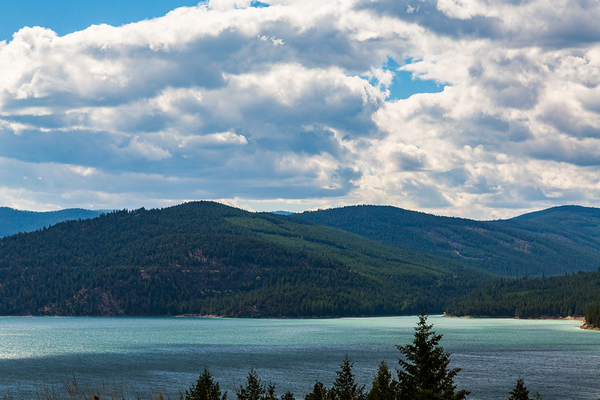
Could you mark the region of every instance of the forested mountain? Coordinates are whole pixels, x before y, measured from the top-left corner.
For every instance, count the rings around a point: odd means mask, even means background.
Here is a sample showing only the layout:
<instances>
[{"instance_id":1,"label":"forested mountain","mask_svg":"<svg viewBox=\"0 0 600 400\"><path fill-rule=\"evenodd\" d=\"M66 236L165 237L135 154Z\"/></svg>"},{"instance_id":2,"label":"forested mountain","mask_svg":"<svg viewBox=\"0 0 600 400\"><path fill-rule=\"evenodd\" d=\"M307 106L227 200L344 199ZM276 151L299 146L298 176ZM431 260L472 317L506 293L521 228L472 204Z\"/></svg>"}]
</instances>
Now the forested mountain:
<instances>
[{"instance_id":1,"label":"forested mountain","mask_svg":"<svg viewBox=\"0 0 600 400\"><path fill-rule=\"evenodd\" d=\"M64 222L39 231L0 238L0 315L145 315L212 314L232 316L322 316L412 314L420 312L422 305L432 312L442 312L454 298L475 287L488 278L487 274L449 260L391 246L334 228L312 224L291 217L266 213L253 213L211 202L194 202L160 210L122 211L104 214L95 219Z\"/></svg>"},{"instance_id":2,"label":"forested mountain","mask_svg":"<svg viewBox=\"0 0 600 400\"><path fill-rule=\"evenodd\" d=\"M577 206L561 206L522 215L512 219L501 221L496 221L497 224L531 232L574 244L596 250L600 249L600 209Z\"/></svg>"},{"instance_id":3,"label":"forested mountain","mask_svg":"<svg viewBox=\"0 0 600 400\"><path fill-rule=\"evenodd\" d=\"M582 272L566 275L547 278L521 278L514 280L499 280L495 282L486 284L458 300L446 310L449 315L460 316L470 315L475 316L510 317L530 318L535 317L557 317L578 316L583 317L588 309L600 305L600 271L593 272Z\"/></svg>"},{"instance_id":4,"label":"forested mountain","mask_svg":"<svg viewBox=\"0 0 600 400\"><path fill-rule=\"evenodd\" d=\"M295 214L295 218L335 227L395 246L445 257L503 276L548 276L580 271L595 271L600 264L600 209L571 206L558 207L508 220L490 221L477 221L459 218L442 217L388 206L353 206Z\"/></svg>"},{"instance_id":5,"label":"forested mountain","mask_svg":"<svg viewBox=\"0 0 600 400\"><path fill-rule=\"evenodd\" d=\"M47 213L23 212L0 207L2 229L39 230L0 238L0 315L167 315L194 314L205 315L290 317L406 314L420 313L422 305L430 312L520 317L582 315L588 307L600 304L600 209L571 206L558 207L496 222L442 217L385 206L359 206L297 214L253 213L211 202L196 202L159 210L117 211L89 220L100 212L77 210ZM524 278L494 280L479 267L499 276L528 276ZM594 270L588 273L570 273L583 270Z\"/></svg>"},{"instance_id":6,"label":"forested mountain","mask_svg":"<svg viewBox=\"0 0 600 400\"><path fill-rule=\"evenodd\" d=\"M5 207L0 207L0 237L7 236L22 232L29 232L53 225L63 221L69 220L88 219L97 217L103 212L80 209L67 209L58 211L42 212L23 211Z\"/></svg>"}]
</instances>

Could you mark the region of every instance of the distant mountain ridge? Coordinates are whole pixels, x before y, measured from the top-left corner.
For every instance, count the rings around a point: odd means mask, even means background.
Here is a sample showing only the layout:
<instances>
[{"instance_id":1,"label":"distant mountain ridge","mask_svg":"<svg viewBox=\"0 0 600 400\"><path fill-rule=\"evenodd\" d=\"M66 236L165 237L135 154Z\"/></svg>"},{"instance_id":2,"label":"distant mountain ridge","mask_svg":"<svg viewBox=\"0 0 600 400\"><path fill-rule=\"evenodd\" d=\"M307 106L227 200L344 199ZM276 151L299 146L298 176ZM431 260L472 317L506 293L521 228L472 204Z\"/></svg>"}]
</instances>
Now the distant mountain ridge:
<instances>
[{"instance_id":1,"label":"distant mountain ridge","mask_svg":"<svg viewBox=\"0 0 600 400\"><path fill-rule=\"evenodd\" d=\"M600 209L571 205L556 207L521 215L507 220L479 221L461 218L437 216L390 206L363 205L298 213L279 211L273 213L334 227L394 246L447 258L503 276L547 276L579 271L594 271L600 264ZM63 221L96 218L104 212L81 209L69 209L47 212L20 211L0 206L0 237L41 229Z\"/></svg>"},{"instance_id":2,"label":"distant mountain ridge","mask_svg":"<svg viewBox=\"0 0 600 400\"><path fill-rule=\"evenodd\" d=\"M65 221L70 220L87 219L96 218L105 211L97 211L81 209L77 208L54 211L43 212L25 211L18 210L7 207L0 207L0 237L7 236L23 232L29 232L44 228Z\"/></svg>"},{"instance_id":3,"label":"distant mountain ridge","mask_svg":"<svg viewBox=\"0 0 600 400\"><path fill-rule=\"evenodd\" d=\"M600 264L600 209L575 206L563 206L528 214L508 220L480 221L458 218L437 216L388 206L373 206L365 205L307 212L295 214L294 218L335 227L395 246L449 258L503 276L531 276L556 275L571 272L596 270Z\"/></svg>"},{"instance_id":4,"label":"distant mountain ridge","mask_svg":"<svg viewBox=\"0 0 600 400\"><path fill-rule=\"evenodd\" d=\"M163 209L104 212L74 209L48 213L23 212L0 207L0 225L35 231L0 238L0 315L219 315L235 317L307 317L415 314L424 306L429 312L478 313L493 315L560 315L580 312L597 298L594 290L600 277L596 271L573 277L564 273L597 270L600 263L600 209L572 206L555 207L506 220L482 221L431 215L387 206L356 206L287 215L275 213L254 213L212 202L193 202ZM494 277L529 276L528 280L495 282ZM550 280L535 280L530 277L560 275Z\"/></svg>"},{"instance_id":5,"label":"distant mountain ridge","mask_svg":"<svg viewBox=\"0 0 600 400\"><path fill-rule=\"evenodd\" d=\"M431 312L442 312L454 299L490 279L489 274L450 260L388 245L334 228L269 213L252 213L213 202L193 202L163 209L112 212L93 219L62 222L47 229L0 238L0 315L172 315L191 314L239 317L304 317L415 314L425 307Z\"/></svg>"}]
</instances>

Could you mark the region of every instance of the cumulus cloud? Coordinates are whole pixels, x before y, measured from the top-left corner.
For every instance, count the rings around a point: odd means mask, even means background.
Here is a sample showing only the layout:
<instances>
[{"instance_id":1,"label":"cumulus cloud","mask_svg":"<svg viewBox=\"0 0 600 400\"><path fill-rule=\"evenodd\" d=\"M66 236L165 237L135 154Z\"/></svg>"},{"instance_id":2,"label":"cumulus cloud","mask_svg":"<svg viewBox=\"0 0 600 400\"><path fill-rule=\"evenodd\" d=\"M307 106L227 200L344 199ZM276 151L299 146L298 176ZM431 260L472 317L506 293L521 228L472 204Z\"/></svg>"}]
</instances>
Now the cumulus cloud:
<instances>
[{"instance_id":1,"label":"cumulus cloud","mask_svg":"<svg viewBox=\"0 0 600 400\"><path fill-rule=\"evenodd\" d=\"M441 214L493 219L567 202L598 206L600 199L600 8L596 2L420 0L267 1L269 7L253 7L249 0L214 0L174 10L162 17L117 27L98 25L63 36L42 27L23 28L0 46L0 164L4 165L0 187L2 204L31 209L50 209L70 206L110 208L163 206L194 199L217 199L250 208L303 208L361 203L389 204ZM432 81L445 86L440 93L417 93L404 100L393 100L391 89L399 77L385 66L391 58L416 81Z\"/></svg>"}]
</instances>

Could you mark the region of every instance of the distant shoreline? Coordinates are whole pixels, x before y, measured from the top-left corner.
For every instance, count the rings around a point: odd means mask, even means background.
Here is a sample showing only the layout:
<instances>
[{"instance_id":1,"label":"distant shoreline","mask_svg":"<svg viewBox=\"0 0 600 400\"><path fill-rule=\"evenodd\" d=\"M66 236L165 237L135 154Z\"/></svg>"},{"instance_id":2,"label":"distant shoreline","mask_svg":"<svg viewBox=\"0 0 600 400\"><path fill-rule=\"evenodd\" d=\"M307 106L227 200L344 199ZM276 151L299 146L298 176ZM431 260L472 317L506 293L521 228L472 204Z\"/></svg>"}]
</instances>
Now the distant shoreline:
<instances>
[{"instance_id":1,"label":"distant shoreline","mask_svg":"<svg viewBox=\"0 0 600 400\"><path fill-rule=\"evenodd\" d=\"M600 331L600 327L591 326L585 323L585 318L577 316L568 316L564 317L552 316L526 317L517 317L501 316L477 315L471 315L459 316L449 315L444 312L443 316L449 318L456 318L473 319L477 318L502 319L500 318L523 320L564 320L579 321L583 323L579 328L585 330L591 330Z\"/></svg>"},{"instance_id":2,"label":"distant shoreline","mask_svg":"<svg viewBox=\"0 0 600 400\"><path fill-rule=\"evenodd\" d=\"M527 317L505 316L500 316L478 315L471 315L457 316L445 313L443 313L443 317L454 318L491 318L498 319L500 318L515 319L550 320L574 320L583 321L586 319L582 316L565 316L567 317L545 315L534 317Z\"/></svg>"}]
</instances>

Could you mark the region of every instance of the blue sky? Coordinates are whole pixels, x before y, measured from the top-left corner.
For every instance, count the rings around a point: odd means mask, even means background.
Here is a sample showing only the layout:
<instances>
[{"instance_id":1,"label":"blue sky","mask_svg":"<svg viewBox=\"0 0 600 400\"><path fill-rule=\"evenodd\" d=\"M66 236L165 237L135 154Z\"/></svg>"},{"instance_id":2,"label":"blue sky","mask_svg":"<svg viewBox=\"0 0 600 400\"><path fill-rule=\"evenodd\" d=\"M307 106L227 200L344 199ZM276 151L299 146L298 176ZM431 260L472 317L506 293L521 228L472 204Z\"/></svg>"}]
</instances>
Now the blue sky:
<instances>
[{"instance_id":1,"label":"blue sky","mask_svg":"<svg viewBox=\"0 0 600 400\"><path fill-rule=\"evenodd\" d=\"M76 31L83 30L91 25L103 23L116 26L147 19L159 17L178 7L187 6L196 6L199 1L171 0L128 0L124 1L104 0L85 1L77 0L54 0L50 1L36 0L20 0L16 1L3 1L0 16L0 40L11 41L13 33L25 26L40 26L52 29L61 36Z\"/></svg>"},{"instance_id":2,"label":"blue sky","mask_svg":"<svg viewBox=\"0 0 600 400\"><path fill-rule=\"evenodd\" d=\"M70 1L36 1L2 2L0 42L0 205L29 210L49 210L72 207L102 209L170 206L187 200L210 199L254 210L300 210L355 204L386 204L438 214L484 219L511 217L521 213L562 204L600 205L600 5L595 2L533 0L495 3L483 0L341 0L337 2L280 0L264 1L261 8L249 0L80 2Z\"/></svg>"}]
</instances>

